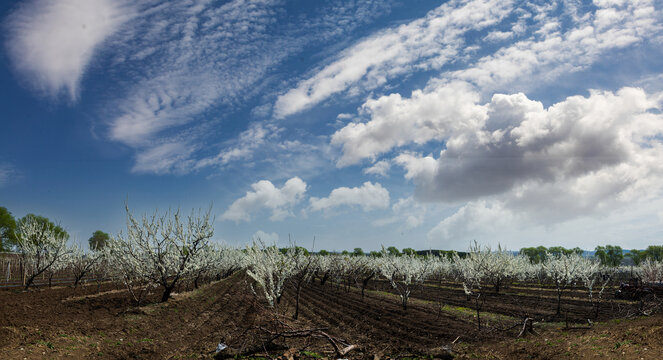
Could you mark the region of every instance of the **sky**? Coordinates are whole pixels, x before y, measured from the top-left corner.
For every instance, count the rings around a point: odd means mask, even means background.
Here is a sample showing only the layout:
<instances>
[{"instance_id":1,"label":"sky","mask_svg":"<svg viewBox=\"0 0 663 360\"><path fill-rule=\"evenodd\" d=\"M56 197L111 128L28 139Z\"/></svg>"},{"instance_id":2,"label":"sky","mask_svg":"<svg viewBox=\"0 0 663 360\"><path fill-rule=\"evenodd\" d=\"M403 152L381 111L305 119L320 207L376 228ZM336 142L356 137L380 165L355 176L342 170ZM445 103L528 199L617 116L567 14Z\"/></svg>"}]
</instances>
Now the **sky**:
<instances>
[{"instance_id":1,"label":"sky","mask_svg":"<svg viewBox=\"0 0 663 360\"><path fill-rule=\"evenodd\" d=\"M628 249L663 243L663 3L652 0L548 0L382 1L186 0L28 0L1 2L2 50L0 63L0 204L19 217L31 212L48 217L68 230L74 242L85 242L97 228L115 235L126 227L125 203L137 215L180 208L184 212L211 208L215 218L215 241L241 246L257 238L282 245L292 243L316 250L377 249L383 246L465 250L473 241L494 247L560 246L589 249L611 243Z\"/></svg>"}]
</instances>

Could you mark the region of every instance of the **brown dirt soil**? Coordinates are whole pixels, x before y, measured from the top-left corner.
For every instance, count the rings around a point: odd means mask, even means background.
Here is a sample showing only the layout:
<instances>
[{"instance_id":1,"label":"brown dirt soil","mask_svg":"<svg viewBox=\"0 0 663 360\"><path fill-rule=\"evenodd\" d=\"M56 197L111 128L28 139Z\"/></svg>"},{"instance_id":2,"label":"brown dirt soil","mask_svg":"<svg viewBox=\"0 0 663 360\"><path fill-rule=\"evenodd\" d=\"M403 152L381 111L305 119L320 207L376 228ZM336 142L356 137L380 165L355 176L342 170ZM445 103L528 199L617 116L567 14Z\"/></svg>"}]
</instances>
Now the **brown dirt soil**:
<instances>
[{"instance_id":1,"label":"brown dirt soil","mask_svg":"<svg viewBox=\"0 0 663 360\"><path fill-rule=\"evenodd\" d=\"M98 293L96 285L75 289L64 287L28 291L0 290L0 359L88 359L162 359L211 358L218 342L224 342L237 352L258 345L267 335L260 327L274 331L311 328L323 328L329 335L359 346L345 357L353 359L396 358L408 357L429 358L445 354L444 347L449 345L459 358L483 358L510 359L531 358L548 359L604 356L635 359L663 358L663 318L659 316L634 320L612 320L587 330L560 330L564 324L540 324L535 327L541 335L533 335L523 340L514 340L519 328L499 331L518 323L519 319L497 314L482 313L484 328L478 332L473 310L456 305L440 307L440 303L426 298L439 295L428 287L420 291L421 296L411 300L407 312L402 310L398 297L385 291L368 290L363 300L359 289L338 287L332 284L322 286L317 282L308 285L301 293L300 320L292 321L294 289L288 288L279 307L278 317L266 307L263 298L252 295L246 274L238 273L229 278L204 286L197 290L175 295L168 303L160 304L154 302L160 294L154 293L147 299L153 303L135 309L124 290L111 284L104 284ZM281 355L288 348L295 348L294 358L321 356L333 357L332 348L325 339L277 339L275 343L282 346Z\"/></svg>"},{"instance_id":2,"label":"brown dirt soil","mask_svg":"<svg viewBox=\"0 0 663 360\"><path fill-rule=\"evenodd\" d=\"M637 359L663 359L663 316L659 315L649 317L625 320L617 319L604 323L597 324L590 329L566 329L561 325L537 329L540 334L520 339L511 339L485 344L459 344L454 347L458 358L465 359Z\"/></svg>"},{"instance_id":3,"label":"brown dirt soil","mask_svg":"<svg viewBox=\"0 0 663 360\"><path fill-rule=\"evenodd\" d=\"M523 318L527 315L538 320L555 321L586 322L588 318L597 321L602 321L637 312L637 303L618 300L614 299L613 291L608 291L599 304L598 318L595 314L595 310L588 300L587 291L565 289L562 293L561 314L556 316L557 300L556 290L537 291L528 289L512 288L501 289L500 293L495 293L492 288L488 287L481 293L485 300L482 310L488 312L500 314L519 318ZM411 297L429 301L438 301L442 300L445 304L473 308L472 302L468 300L462 288L458 284L452 288L449 283L442 286L427 284L425 286L413 289ZM387 281L372 281L368 288L394 293L393 289Z\"/></svg>"}]
</instances>

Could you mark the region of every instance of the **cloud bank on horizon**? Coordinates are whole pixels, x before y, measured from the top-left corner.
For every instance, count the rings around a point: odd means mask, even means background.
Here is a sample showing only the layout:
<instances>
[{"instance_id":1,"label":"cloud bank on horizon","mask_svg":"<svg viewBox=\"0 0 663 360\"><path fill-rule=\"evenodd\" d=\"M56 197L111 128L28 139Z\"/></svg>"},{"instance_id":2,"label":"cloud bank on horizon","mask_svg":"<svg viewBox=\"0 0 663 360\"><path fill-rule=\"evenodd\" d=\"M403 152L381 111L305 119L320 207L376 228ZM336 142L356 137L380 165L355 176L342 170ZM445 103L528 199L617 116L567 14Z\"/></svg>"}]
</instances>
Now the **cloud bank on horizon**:
<instances>
[{"instance_id":1,"label":"cloud bank on horizon","mask_svg":"<svg viewBox=\"0 0 663 360\"><path fill-rule=\"evenodd\" d=\"M284 220L297 230L295 219L325 219L330 234L349 214L362 213L373 232L386 235L407 230L419 247L464 248L472 238L519 248L533 241L552 243L565 236L576 242L590 234L616 240L615 227L629 228L640 219L646 229L660 228L660 206L663 202L663 90L658 82L663 74L660 48L663 44L663 8L654 0L535 1L451 0L434 7L416 1L405 5L390 1L330 1L319 4L294 4L276 0L214 2L205 0L169 1L33 0L16 6L3 22L8 34L6 46L14 72L37 96L58 99L74 109L83 105L94 108L105 140L132 150L131 177L143 174L204 176L243 174L244 183L232 182L234 196L218 219L247 229L246 234L275 241L284 238L268 228ZM408 18L400 18L394 8L411 6ZM10 176L0 168L0 186ZM649 238L661 233L648 231Z\"/></svg>"}]
</instances>

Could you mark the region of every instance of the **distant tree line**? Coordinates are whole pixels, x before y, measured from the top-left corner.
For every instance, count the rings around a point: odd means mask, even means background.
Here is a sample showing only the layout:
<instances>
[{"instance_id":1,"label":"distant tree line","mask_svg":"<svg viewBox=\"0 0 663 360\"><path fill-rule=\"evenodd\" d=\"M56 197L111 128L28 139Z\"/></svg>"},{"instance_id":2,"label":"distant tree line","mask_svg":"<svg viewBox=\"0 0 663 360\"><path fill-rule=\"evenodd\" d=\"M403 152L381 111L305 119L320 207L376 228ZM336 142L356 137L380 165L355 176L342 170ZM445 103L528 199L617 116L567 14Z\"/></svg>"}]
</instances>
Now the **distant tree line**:
<instances>
[{"instance_id":1,"label":"distant tree line","mask_svg":"<svg viewBox=\"0 0 663 360\"><path fill-rule=\"evenodd\" d=\"M17 220L6 207L0 207L0 252L17 251L21 250L21 241L18 231L19 227L30 222L35 222L45 231L49 231L56 237L67 241L70 236L66 230L61 225L56 224L46 217L30 213ZM96 230L88 240L88 243L91 250L100 250L109 242L110 235L100 230ZM34 242L38 240L36 239L27 239L25 240Z\"/></svg>"},{"instance_id":2,"label":"distant tree line","mask_svg":"<svg viewBox=\"0 0 663 360\"><path fill-rule=\"evenodd\" d=\"M594 251L594 256L599 260L602 265L610 267L616 267L621 265L625 258L630 258L636 266L641 264L644 260L649 259L655 261L659 261L663 260L663 246L655 245L648 246L645 250L634 249L627 251L623 250L620 246L614 245L606 245L604 246L597 246ZM521 248L519 253L528 257L531 263L536 264L544 262L550 256L570 255L574 253L582 255L585 251L577 247L572 249L568 249L558 246L547 248L542 245L537 247L529 247Z\"/></svg>"},{"instance_id":3,"label":"distant tree line","mask_svg":"<svg viewBox=\"0 0 663 360\"><path fill-rule=\"evenodd\" d=\"M330 252L326 250L321 250L315 254L324 256L337 254L349 256L368 256L377 258L382 257L385 253L391 256L400 256L404 255L411 256L428 256L430 255L438 257L445 257L451 260L456 255L463 259L467 254L466 252L460 252L452 250L437 250L433 249L429 250L416 250L412 248L404 248L400 250L394 246L390 246L381 251L376 251L364 252L362 248L354 248L352 252L345 250L338 252ZM280 250L284 252L288 250L288 247Z\"/></svg>"}]
</instances>

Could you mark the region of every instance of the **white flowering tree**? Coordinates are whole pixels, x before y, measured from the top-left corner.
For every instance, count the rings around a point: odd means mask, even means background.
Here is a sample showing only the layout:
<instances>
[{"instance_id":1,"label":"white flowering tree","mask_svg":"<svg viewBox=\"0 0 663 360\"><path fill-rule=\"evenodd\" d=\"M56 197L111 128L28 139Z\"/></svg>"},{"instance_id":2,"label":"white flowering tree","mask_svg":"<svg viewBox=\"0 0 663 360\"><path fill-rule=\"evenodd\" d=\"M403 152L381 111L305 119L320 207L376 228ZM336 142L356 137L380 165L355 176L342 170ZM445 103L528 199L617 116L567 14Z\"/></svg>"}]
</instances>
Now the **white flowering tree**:
<instances>
[{"instance_id":1,"label":"white flowering tree","mask_svg":"<svg viewBox=\"0 0 663 360\"><path fill-rule=\"evenodd\" d=\"M542 263L549 278L552 280L556 287L557 293L557 307L556 314L561 315L561 301L562 291L567 287L580 278L580 273L583 267L586 263L581 255L574 253L569 254L559 254L555 255L551 254L547 254L547 259Z\"/></svg>"},{"instance_id":2,"label":"white flowering tree","mask_svg":"<svg viewBox=\"0 0 663 360\"><path fill-rule=\"evenodd\" d=\"M383 248L382 253L382 257L376 258L381 274L389 281L391 285L399 294L403 308L403 310L407 310L407 305L413 286L420 285L431 275L432 265L432 260L429 258L420 258L415 255L406 255L398 256L390 254Z\"/></svg>"},{"instance_id":3,"label":"white flowering tree","mask_svg":"<svg viewBox=\"0 0 663 360\"><path fill-rule=\"evenodd\" d=\"M328 255L319 255L315 257L314 264L314 277L318 277L320 280L320 285L324 286L327 281L330 277L332 273L333 268L332 267L332 262L335 261L336 256L327 254Z\"/></svg>"},{"instance_id":4,"label":"white flowering tree","mask_svg":"<svg viewBox=\"0 0 663 360\"><path fill-rule=\"evenodd\" d=\"M522 269L521 265L525 264L526 258L521 256L515 256L510 252L502 248L499 244L497 251L491 251L490 247L486 247L484 250L479 249L471 254L472 257L479 257L483 258L478 263L482 268L482 277L492 284L496 293L498 293L506 281L519 277Z\"/></svg>"},{"instance_id":5,"label":"white flowering tree","mask_svg":"<svg viewBox=\"0 0 663 360\"><path fill-rule=\"evenodd\" d=\"M293 265L293 273L290 279L291 282L295 288L296 292L295 305L295 312L292 319L298 320L299 312L300 296L303 286L309 282L314 274L315 266L315 256L312 256L302 250L304 248L299 248L293 245L286 253Z\"/></svg>"},{"instance_id":6,"label":"white flowering tree","mask_svg":"<svg viewBox=\"0 0 663 360\"><path fill-rule=\"evenodd\" d=\"M287 254L282 253L275 245L267 247L262 241L258 240L250 247L246 249L246 260L247 273L258 285L262 290L269 305L277 311L286 282L295 272L295 265ZM255 294L256 292L252 285L250 286Z\"/></svg>"},{"instance_id":7,"label":"white flowering tree","mask_svg":"<svg viewBox=\"0 0 663 360\"><path fill-rule=\"evenodd\" d=\"M68 251L66 244L68 239L67 235L59 226L55 226L43 218L36 216L26 216L18 222L17 226L16 235L18 248L21 255L26 279L25 286L26 291L32 285L36 277L42 274L52 268L57 267L63 263L63 258L67 255Z\"/></svg>"},{"instance_id":8,"label":"white flowering tree","mask_svg":"<svg viewBox=\"0 0 663 360\"><path fill-rule=\"evenodd\" d=\"M650 259L646 259L646 260L642 262L636 271L641 280L645 283L663 282L663 262Z\"/></svg>"},{"instance_id":9,"label":"white flowering tree","mask_svg":"<svg viewBox=\"0 0 663 360\"><path fill-rule=\"evenodd\" d=\"M355 276L355 281L358 286L361 282L361 295L363 300L365 294L365 290L370 280L371 280L380 274L379 262L376 257L370 256L358 256L353 259L355 260L352 265L355 268L353 272Z\"/></svg>"},{"instance_id":10,"label":"white flowering tree","mask_svg":"<svg viewBox=\"0 0 663 360\"><path fill-rule=\"evenodd\" d=\"M462 282L463 288L469 302L472 297L475 302L475 308L477 315L477 324L479 331L481 328L481 323L480 312L486 298L482 296L481 287L481 282L485 275L484 271L486 267L484 263L487 261L487 257L478 244L475 243L474 246L471 246L465 258L461 258L456 252L453 257L453 263L457 276Z\"/></svg>"},{"instance_id":11,"label":"white flowering tree","mask_svg":"<svg viewBox=\"0 0 663 360\"><path fill-rule=\"evenodd\" d=\"M71 269L73 250L69 247L63 256L44 272L44 274L48 281L48 288L52 287L55 276L59 274L61 276L67 273Z\"/></svg>"},{"instance_id":12,"label":"white flowering tree","mask_svg":"<svg viewBox=\"0 0 663 360\"><path fill-rule=\"evenodd\" d=\"M74 276L74 288L76 288L82 279L93 270L95 266L100 260L102 256L102 253L97 251L84 251L80 246L74 245L69 256L67 258L68 267Z\"/></svg>"},{"instance_id":13,"label":"white flowering tree","mask_svg":"<svg viewBox=\"0 0 663 360\"><path fill-rule=\"evenodd\" d=\"M110 241L110 248L112 263L120 268L126 283L136 282L140 284L159 286L162 290L161 302L165 302L169 299L172 292L180 279L195 274L200 267L205 265L202 261L210 239L213 235L213 228L210 208L206 213L194 212L183 220L179 211L160 214L156 212L150 216L145 215L138 221L129 210L126 206L127 218L127 235L121 233Z\"/></svg>"},{"instance_id":14,"label":"white flowering tree","mask_svg":"<svg viewBox=\"0 0 663 360\"><path fill-rule=\"evenodd\" d=\"M226 246L215 246L213 248L213 254L216 259L213 264L212 269L217 275L217 279L226 278L233 274L235 272L245 267L245 255L242 250L234 247Z\"/></svg>"}]
</instances>

